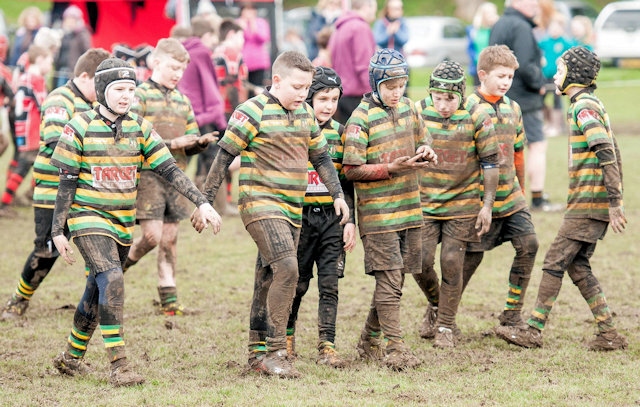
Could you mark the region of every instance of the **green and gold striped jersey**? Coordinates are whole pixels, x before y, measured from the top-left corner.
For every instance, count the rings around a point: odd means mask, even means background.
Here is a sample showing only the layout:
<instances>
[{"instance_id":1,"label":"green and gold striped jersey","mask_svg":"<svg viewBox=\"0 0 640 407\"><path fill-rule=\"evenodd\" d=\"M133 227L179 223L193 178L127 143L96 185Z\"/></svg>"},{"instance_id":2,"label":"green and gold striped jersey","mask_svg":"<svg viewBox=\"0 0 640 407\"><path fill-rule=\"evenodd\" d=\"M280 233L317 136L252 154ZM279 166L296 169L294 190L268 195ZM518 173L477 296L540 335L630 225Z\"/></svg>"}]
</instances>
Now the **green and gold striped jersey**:
<instances>
[{"instance_id":1,"label":"green and gold striped jersey","mask_svg":"<svg viewBox=\"0 0 640 407\"><path fill-rule=\"evenodd\" d=\"M434 219L451 219L476 217L481 207L481 161L497 165L499 153L492 120L482 109L476 108L472 112L462 109L457 110L450 118L443 118L434 107L431 98L427 98L415 103L433 140L432 147L438 157L438 165L423 169L420 183L422 210L425 218Z\"/></svg>"},{"instance_id":2,"label":"green and gold striped jersey","mask_svg":"<svg viewBox=\"0 0 640 407\"><path fill-rule=\"evenodd\" d=\"M514 160L514 153L523 151L525 143L525 136L520 107L515 101L505 96L495 103L490 103L477 91L466 98L465 107L466 111L472 111L478 107L484 109L493 122L498 145L500 151L499 162L499 182L497 187L495 200L492 211L492 217L497 218L506 217L526 207L526 201L517 176Z\"/></svg>"},{"instance_id":3,"label":"green and gold striped jersey","mask_svg":"<svg viewBox=\"0 0 640 407\"><path fill-rule=\"evenodd\" d=\"M150 121L167 146L170 145L171 140L184 135L200 135L199 130L191 104L188 98L177 89L169 89L149 79L136 88L134 103L132 104L131 111ZM171 150L179 168L185 170L189 161L184 148ZM144 165L143 170L149 170L148 166Z\"/></svg>"},{"instance_id":4,"label":"green and gold striped jersey","mask_svg":"<svg viewBox=\"0 0 640 407\"><path fill-rule=\"evenodd\" d=\"M69 212L68 225L73 237L94 234L110 236L122 245L130 245L132 241L136 209L135 205L140 171L145 159L152 170L162 170L176 162L154 129L150 122L133 113L124 116L122 123L123 137L116 140L111 122L104 118L95 109L76 116L65 126L51 160L52 165L69 174L79 176L75 196Z\"/></svg>"},{"instance_id":5,"label":"green and gold striped jersey","mask_svg":"<svg viewBox=\"0 0 640 407\"><path fill-rule=\"evenodd\" d=\"M245 225L262 219L277 218L286 220L296 227L301 227L302 206L308 182L308 162L310 158L326 152L327 142L322 134L311 107L306 103L294 111L287 110L267 91L241 104L231 115L224 136L218 144L231 155L241 155L241 166L239 172L239 186L238 203L242 219Z\"/></svg>"},{"instance_id":6,"label":"green and gold striped jersey","mask_svg":"<svg viewBox=\"0 0 640 407\"><path fill-rule=\"evenodd\" d=\"M570 128L569 147L569 184L566 217L571 218L587 218L605 221L609 221L608 211L609 207L609 198L602 170L597 156L594 147L600 144L609 144L616 156L616 163L610 164L619 166L619 173L622 174L622 167L619 149L611 127L609 117L600 100L594 95L587 93L579 93L573 100L568 109L568 116ZM616 187L622 192L622 179Z\"/></svg>"},{"instance_id":7,"label":"green and gold striped jersey","mask_svg":"<svg viewBox=\"0 0 640 407\"><path fill-rule=\"evenodd\" d=\"M366 94L347 122L345 130L345 145L343 165L387 164L402 156L415 157L417 147L429 144L429 137L411 100L403 96L395 108L384 107L369 94ZM419 176L418 171L411 171L403 174L396 174L390 179L354 182L357 197L358 219L360 235L364 236L369 234L393 232L422 226L423 222L420 207Z\"/></svg>"},{"instance_id":8,"label":"green and gold striped jersey","mask_svg":"<svg viewBox=\"0 0 640 407\"><path fill-rule=\"evenodd\" d=\"M344 148L344 137L343 132L344 126L335 120L331 119L321 126L322 133L326 140L329 154L331 157L341 182L345 178L342 172L342 163ZM307 188L304 199L304 205L333 205L333 200L326 186L311 163L310 161L308 164L308 181Z\"/></svg>"},{"instance_id":9,"label":"green and gold striped jersey","mask_svg":"<svg viewBox=\"0 0 640 407\"><path fill-rule=\"evenodd\" d=\"M35 187L33 195L33 206L44 208L54 209L56 196L59 184L59 170L50 164L51 157L64 127L70 119L77 114L91 110L93 104L88 100L84 96L71 80L66 85L59 87L50 93L44 102L42 110L43 114L42 121L40 125L40 142L39 151L33 167L33 176L35 183Z\"/></svg>"}]
</instances>

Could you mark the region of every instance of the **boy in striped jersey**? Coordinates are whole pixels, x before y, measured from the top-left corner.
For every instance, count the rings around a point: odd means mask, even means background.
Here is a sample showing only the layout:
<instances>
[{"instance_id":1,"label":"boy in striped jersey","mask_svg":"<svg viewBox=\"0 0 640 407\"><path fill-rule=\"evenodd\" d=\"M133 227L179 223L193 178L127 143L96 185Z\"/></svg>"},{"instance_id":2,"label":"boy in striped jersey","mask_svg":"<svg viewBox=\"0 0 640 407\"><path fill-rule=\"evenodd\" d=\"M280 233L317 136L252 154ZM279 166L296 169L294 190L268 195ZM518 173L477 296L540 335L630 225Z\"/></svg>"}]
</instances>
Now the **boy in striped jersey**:
<instances>
[{"instance_id":1,"label":"boy in striped jersey","mask_svg":"<svg viewBox=\"0 0 640 407\"><path fill-rule=\"evenodd\" d=\"M596 54L581 45L565 51L557 61L557 71L554 77L556 93L568 96L571 102L567 116L570 128L569 145L569 190L565 215L557 235L545 257L542 277L534 309L525 326L500 326L496 328L497 336L510 343L527 348L543 347L542 333L552 308L560 291L565 270L589 306L597 325L597 334L588 344L588 349L596 351L607 351L627 348L629 342L615 328L613 317L600 284L591 269L590 258L594 252L597 241L604 238L608 225L616 233L623 233L627 223L622 200L622 163L619 149L611 127L608 115L601 101L593 94L596 87L596 80L600 67L600 61Z\"/></svg>"},{"instance_id":2,"label":"boy in striped jersey","mask_svg":"<svg viewBox=\"0 0 640 407\"><path fill-rule=\"evenodd\" d=\"M492 212L492 223L489 231L483 235L480 242L468 243L463 272L463 291L483 259L484 251L488 251L509 240L516 251L509 274L509 287L506 302L499 319L501 325L524 325L521 314L525 294L527 289L538 248L538 242L531 216L525 200L523 185L525 172L524 163L524 129L519 105L514 101L505 95L513 80L514 73L519 65L513 52L506 45L494 45L486 48L479 54L477 71L481 85L466 100L465 109L472 111L479 107L485 110L492 118L501 153L499 165L499 180Z\"/></svg>"},{"instance_id":3,"label":"boy in striped jersey","mask_svg":"<svg viewBox=\"0 0 640 407\"><path fill-rule=\"evenodd\" d=\"M132 370L126 358L123 331L124 281L122 268L131 244L135 220L135 203L140 170L144 162L199 207L200 221L206 225L211 224L215 234L219 231L221 220L219 216L187 176L180 170L171 154L148 120L129 112L136 88L135 70L126 62L116 58L108 58L98 66L94 80L98 104L95 109L76 116L64 128L50 162L59 169L60 178L52 225L53 242L63 259L70 264L75 262L74 254L64 230L68 219L68 226L74 241L89 269L84 293L76 310L66 350L53 359L54 366L63 374L73 375L89 373L82 360L92 336L99 323L111 368L110 383L115 386L128 386L143 383L144 378Z\"/></svg>"},{"instance_id":4,"label":"boy in striped jersey","mask_svg":"<svg viewBox=\"0 0 640 407\"><path fill-rule=\"evenodd\" d=\"M422 246L423 257L422 272L413 276L429 301L425 318L435 319L434 330L434 347L445 348L455 347L459 333L455 320L462 292L463 268L467 246L471 242L479 242L481 236L489 231L492 211L498 180L498 162L499 152L492 120L486 112L477 106L471 110L466 110L464 105L465 85L466 78L462 67L454 61L444 61L435 68L431 76L429 86L430 97L415 103L433 140L432 145L439 158L439 165L422 172L420 186L423 219ZM438 290L438 280L434 265L437 245L441 242L440 263L443 284ZM481 199L481 188L485 189Z\"/></svg>"},{"instance_id":5,"label":"boy in striped jersey","mask_svg":"<svg viewBox=\"0 0 640 407\"><path fill-rule=\"evenodd\" d=\"M50 159L64 127L69 120L77 114L90 110L95 100L95 92L94 77L97 66L111 55L104 49L90 49L79 58L74 70L74 78L50 93L44 101L42 109L43 115L40 131L40 147L34 164L33 177L35 181L34 200L35 237L33 250L26 260L15 291L4 308L1 319L11 319L23 316L33 295L50 271L59 255L51 239L51 227L59 178L58 169L50 165ZM68 236L68 228L64 231Z\"/></svg>"},{"instance_id":6,"label":"boy in striped jersey","mask_svg":"<svg viewBox=\"0 0 640 407\"><path fill-rule=\"evenodd\" d=\"M315 70L308 58L298 52L288 51L279 55L273 63L271 88L240 105L233 113L224 136L218 144L220 149L208 174L204 190L209 202L213 202L224 179L226 170L236 156L241 155L239 179L239 207L241 219L258 248L250 320L249 343L249 368L260 373L296 379L300 375L287 358L286 341L286 329L298 280L297 246L300 234L303 202L308 183L308 162L311 162L330 194L336 214L344 225L349 219L349 212L335 167L327 150L327 143L316 121L312 107L305 103ZM205 224L199 219L197 209L192 216L192 225L200 232Z\"/></svg>"},{"instance_id":7,"label":"boy in striped jersey","mask_svg":"<svg viewBox=\"0 0 640 407\"><path fill-rule=\"evenodd\" d=\"M345 252L352 251L356 244L355 227L354 192L352 183L346 180L341 170L344 145L343 125L332 118L337 109L337 104L342 92L341 79L332 68L316 67L312 84L306 101L312 106L316 117L329 146L329 152L341 181L342 188L349 207L350 219L343 227L333 208L333 200L314 167L309 162L308 171L308 183L303 206L302 229L297 251L298 255L299 279L287 327L287 351L290 357L295 357L295 325L302 299L309 287L310 281L313 277L314 262L317 267L318 289L319 293L318 316L319 339L317 363L337 368L344 367L345 363L335 349L335 333L338 302L338 280L344 276Z\"/></svg>"},{"instance_id":8,"label":"boy in striped jersey","mask_svg":"<svg viewBox=\"0 0 640 407\"><path fill-rule=\"evenodd\" d=\"M150 121L171 152L179 168L184 171L188 163L188 156L200 153L212 142L216 140L217 132L200 135L194 112L189 99L178 90L176 86L182 76L189 61L189 54L178 40L171 38L159 40L151 56L153 69L151 77L136 88L136 96L131 111ZM142 169L136 204L136 216L143 234L133 242L124 266L125 271L158 245L157 263L158 281L157 288L160 300L160 311L168 316L189 314L189 310L178 301L176 280L177 248L179 221L189 217L189 201L146 165Z\"/></svg>"},{"instance_id":9,"label":"boy in striped jersey","mask_svg":"<svg viewBox=\"0 0 640 407\"><path fill-rule=\"evenodd\" d=\"M428 144L429 137L411 100L403 96L408 78L408 66L402 54L392 49L381 49L371 57L369 65L369 79L372 92L365 95L347 122L345 133L346 137L343 162L346 178L354 182L357 195L358 223L365 254L364 264L366 273L375 278L375 288L369 312L357 346L358 353L361 358L380 362L394 370L402 370L418 366L420 362L404 342L400 321L400 304L405 273L420 273L421 256L420 237L422 222L418 176L420 170L438 159ZM388 345L383 349L382 334L388 341Z\"/></svg>"}]
</instances>

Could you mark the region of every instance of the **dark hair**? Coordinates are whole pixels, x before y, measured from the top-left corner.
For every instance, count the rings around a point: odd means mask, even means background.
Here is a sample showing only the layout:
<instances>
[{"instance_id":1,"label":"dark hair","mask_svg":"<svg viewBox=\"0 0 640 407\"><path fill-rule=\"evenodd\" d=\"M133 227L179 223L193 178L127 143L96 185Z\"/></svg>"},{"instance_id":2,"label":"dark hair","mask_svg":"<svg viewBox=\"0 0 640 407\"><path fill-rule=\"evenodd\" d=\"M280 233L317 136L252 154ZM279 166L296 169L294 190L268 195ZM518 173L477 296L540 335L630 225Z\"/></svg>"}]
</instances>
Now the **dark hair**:
<instances>
[{"instance_id":1,"label":"dark hair","mask_svg":"<svg viewBox=\"0 0 640 407\"><path fill-rule=\"evenodd\" d=\"M94 77L97 68L101 62L111 57L111 54L106 50L102 48L91 48L81 55L75 65L74 70L74 76L79 77L84 71L92 78Z\"/></svg>"},{"instance_id":2,"label":"dark hair","mask_svg":"<svg viewBox=\"0 0 640 407\"><path fill-rule=\"evenodd\" d=\"M219 41L221 42L225 41L226 38L229 33L234 31L236 32L243 31L243 28L233 20L227 18L222 21L219 28Z\"/></svg>"}]
</instances>

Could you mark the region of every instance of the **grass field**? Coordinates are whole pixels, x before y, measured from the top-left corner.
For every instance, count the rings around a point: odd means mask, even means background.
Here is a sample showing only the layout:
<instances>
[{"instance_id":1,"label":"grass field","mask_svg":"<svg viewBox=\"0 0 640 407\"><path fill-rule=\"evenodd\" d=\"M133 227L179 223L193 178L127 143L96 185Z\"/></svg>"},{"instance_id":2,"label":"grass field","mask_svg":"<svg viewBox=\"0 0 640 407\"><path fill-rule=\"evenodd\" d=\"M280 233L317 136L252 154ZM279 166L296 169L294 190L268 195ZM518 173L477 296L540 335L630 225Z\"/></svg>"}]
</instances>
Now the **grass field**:
<instances>
[{"instance_id":1,"label":"grass field","mask_svg":"<svg viewBox=\"0 0 640 407\"><path fill-rule=\"evenodd\" d=\"M125 333L128 354L136 369L148 379L145 386L113 390L107 383L108 365L99 331L92 340L86 358L97 371L86 378L61 377L52 366L51 359L65 348L75 306L84 288L84 273L81 263L71 267L59 262L33 298L26 318L16 322L0 322L0 406L59 406L82 405L111 406L394 406L398 405L507 406L630 406L640 404L640 298L634 288L638 285L637 242L640 237L640 193L635 184L640 167L640 145L631 98L640 90L638 85L608 86L604 81L599 91L617 125L625 172L625 204L630 225L624 235L609 233L597 248L592 265L605 290L620 331L628 337L631 346L627 352L593 353L584 348L595 328L589 309L567 277L545 333L545 348L527 351L504 343L491 334L507 292L507 273L514 251L507 245L488 253L463 298L457 320L465 339L452 351L437 350L416 334L426 303L412 278L407 279L402 302L402 322L408 344L424 363L416 370L399 373L355 360L357 337L366 317L374 282L363 273L361 243L349 257L341 289L336 342L339 352L352 363L345 370L332 370L315 364L317 289L310 289L300 311L297 340L301 357L296 365L305 377L295 381L259 377L245 372L248 317L256 249L238 218L225 218L221 235L199 235L183 222L179 246L178 285L181 299L190 307L203 311L195 316L167 318L156 314L153 302L156 297L155 251L143 259L126 274ZM0 218L0 302L6 301L15 288L24 260L32 248L33 220L31 208L19 208L15 219ZM550 138L547 188L553 200L562 202L566 193L566 137ZM542 261L560 223L561 214L535 214L534 220L541 244L525 306L527 312L532 308L540 278ZM0 158L0 168L6 168L10 151Z\"/></svg>"}]
</instances>

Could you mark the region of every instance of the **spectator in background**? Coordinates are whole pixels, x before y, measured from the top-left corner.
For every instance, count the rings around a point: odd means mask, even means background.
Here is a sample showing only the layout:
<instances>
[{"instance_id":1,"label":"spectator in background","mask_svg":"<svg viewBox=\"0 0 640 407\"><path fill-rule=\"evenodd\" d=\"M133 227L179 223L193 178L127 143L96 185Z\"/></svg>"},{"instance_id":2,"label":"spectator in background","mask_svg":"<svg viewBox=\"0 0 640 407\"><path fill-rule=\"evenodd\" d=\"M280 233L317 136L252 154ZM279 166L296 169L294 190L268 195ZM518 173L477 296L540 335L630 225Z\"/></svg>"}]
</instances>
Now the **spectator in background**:
<instances>
[{"instance_id":1,"label":"spectator in background","mask_svg":"<svg viewBox=\"0 0 640 407\"><path fill-rule=\"evenodd\" d=\"M329 46L333 68L342 79L344 92L338 104L338 110L334 118L341 123L345 123L359 104L364 94L371 91L371 86L369 80L369 61L376 51L376 45L370 25L374 20L377 7L377 0L352 0L352 9L340 17L335 23L336 29L330 39Z\"/></svg>"},{"instance_id":2,"label":"spectator in background","mask_svg":"<svg viewBox=\"0 0 640 407\"><path fill-rule=\"evenodd\" d=\"M316 57L312 61L313 65L317 67L317 66L332 67L331 53L328 47L329 41L335 29L331 26L326 26L316 35L316 44L318 49L318 53Z\"/></svg>"},{"instance_id":3,"label":"spectator in background","mask_svg":"<svg viewBox=\"0 0 640 407\"><path fill-rule=\"evenodd\" d=\"M56 88L64 85L73 75L73 71L76 63L80 56L91 47L91 33L84 21L83 11L75 5L70 5L63 13L62 25L63 35L61 42L60 48L55 59L54 65L55 69L53 86Z\"/></svg>"},{"instance_id":4,"label":"spectator in background","mask_svg":"<svg viewBox=\"0 0 640 407\"><path fill-rule=\"evenodd\" d=\"M550 203L544 192L544 188L546 173L546 157L547 143L543 129L543 107L544 81L541 64L541 53L533 32L535 25L534 18L539 11L538 0L508 0L507 7L503 14L492 28L489 41L490 45L507 45L514 53L521 67L515 73L512 85L507 95L518 103L521 107L528 149L528 160L526 168L532 199L531 210L545 212L562 210L563 205Z\"/></svg>"},{"instance_id":5,"label":"spectator in background","mask_svg":"<svg viewBox=\"0 0 640 407\"><path fill-rule=\"evenodd\" d=\"M8 65L13 66L17 65L18 58L25 52L33 42L38 31L44 24L44 17L40 9L35 6L31 6L24 9L20 14L18 18L18 29L17 29L9 57Z\"/></svg>"},{"instance_id":6,"label":"spectator in background","mask_svg":"<svg viewBox=\"0 0 640 407\"><path fill-rule=\"evenodd\" d=\"M332 26L343 11L341 0L319 0L316 7L312 9L307 34L309 39L308 43L309 47L308 51L309 59L314 60L320 52L320 46L318 43L318 36L325 27ZM330 65L322 65L327 67Z\"/></svg>"},{"instance_id":7,"label":"spectator in background","mask_svg":"<svg viewBox=\"0 0 640 407\"><path fill-rule=\"evenodd\" d=\"M178 40L182 42L188 38L192 36L192 31L190 26L176 25L175 25L171 28L170 33L170 37Z\"/></svg>"},{"instance_id":8,"label":"spectator in background","mask_svg":"<svg viewBox=\"0 0 640 407\"><path fill-rule=\"evenodd\" d=\"M376 44L381 48L387 48L396 50L403 53L403 47L409 39L409 32L408 27L403 17L403 4L402 0L386 0L386 1L378 19L374 22L373 29L373 33Z\"/></svg>"},{"instance_id":9,"label":"spectator in background","mask_svg":"<svg viewBox=\"0 0 640 407\"><path fill-rule=\"evenodd\" d=\"M308 55L307 47L302 36L296 28L290 28L285 32L283 44L279 52L292 51L296 51L306 56Z\"/></svg>"},{"instance_id":10,"label":"spectator in background","mask_svg":"<svg viewBox=\"0 0 640 407\"><path fill-rule=\"evenodd\" d=\"M9 46L9 39L4 35L0 33L0 157L5 152L9 145L13 133L9 121L8 111L13 103L14 91L11 85L12 83L12 72L5 64Z\"/></svg>"},{"instance_id":11,"label":"spectator in background","mask_svg":"<svg viewBox=\"0 0 640 407\"><path fill-rule=\"evenodd\" d=\"M489 40L491 29L499 17L496 4L487 1L479 5L473 18L472 25L467 27L468 51L470 62L468 74L472 76L475 87L481 84L480 83L477 72L477 63L480 52L489 45Z\"/></svg>"},{"instance_id":12,"label":"spectator in background","mask_svg":"<svg viewBox=\"0 0 640 407\"><path fill-rule=\"evenodd\" d=\"M556 87L553 79L556 72L556 60L566 51L572 46L572 42L565 34L566 21L563 15L559 13L555 13L549 22L546 34L538 43L543 55L542 71L545 81L545 102L551 94L552 101L550 106L546 102L543 108L545 127L542 129L547 136L552 137L559 135L564 131L565 123L565 115L563 110L562 99L555 91Z\"/></svg>"},{"instance_id":13,"label":"spectator in background","mask_svg":"<svg viewBox=\"0 0 640 407\"><path fill-rule=\"evenodd\" d=\"M243 53L249 73L249 82L257 86L263 87L265 84L266 75L271 65L270 51L267 47L271 40L270 26L267 20L258 16L257 10L252 3L246 3L241 7L240 16L237 21L244 31L245 45L244 43Z\"/></svg>"},{"instance_id":14,"label":"spectator in background","mask_svg":"<svg viewBox=\"0 0 640 407\"><path fill-rule=\"evenodd\" d=\"M582 15L576 15L571 19L570 26L570 35L576 46L583 46L589 50L593 51L594 34L593 31L593 24L590 18L586 16Z\"/></svg>"}]
</instances>

